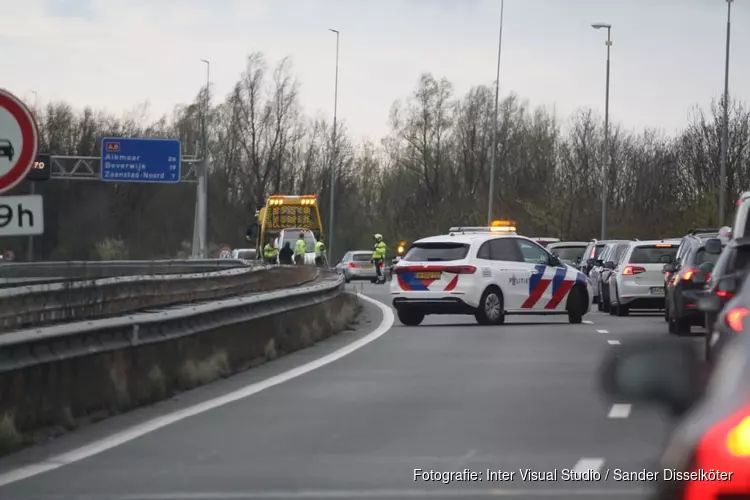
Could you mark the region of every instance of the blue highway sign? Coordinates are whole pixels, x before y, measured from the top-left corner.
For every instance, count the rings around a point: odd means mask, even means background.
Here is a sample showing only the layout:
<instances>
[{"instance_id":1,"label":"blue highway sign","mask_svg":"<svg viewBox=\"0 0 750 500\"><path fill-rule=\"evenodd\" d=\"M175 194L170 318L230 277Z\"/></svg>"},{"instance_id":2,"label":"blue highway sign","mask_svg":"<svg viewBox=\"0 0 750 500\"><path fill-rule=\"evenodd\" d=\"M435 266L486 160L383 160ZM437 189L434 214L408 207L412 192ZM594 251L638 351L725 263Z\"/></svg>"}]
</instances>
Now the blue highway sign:
<instances>
[{"instance_id":1,"label":"blue highway sign","mask_svg":"<svg viewBox=\"0 0 750 500\"><path fill-rule=\"evenodd\" d=\"M179 140L163 139L129 138L101 138L101 180L111 182L164 183L179 183L181 170L181 144Z\"/></svg>"}]
</instances>

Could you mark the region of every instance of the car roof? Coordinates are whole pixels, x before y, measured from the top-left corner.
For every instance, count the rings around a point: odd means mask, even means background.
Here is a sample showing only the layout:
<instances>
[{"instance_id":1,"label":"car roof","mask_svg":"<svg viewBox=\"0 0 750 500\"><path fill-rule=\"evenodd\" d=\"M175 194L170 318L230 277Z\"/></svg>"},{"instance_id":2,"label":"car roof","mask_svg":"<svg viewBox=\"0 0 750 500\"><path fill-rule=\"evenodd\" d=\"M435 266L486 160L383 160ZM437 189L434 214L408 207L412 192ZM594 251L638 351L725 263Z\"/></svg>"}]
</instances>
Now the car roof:
<instances>
[{"instance_id":1,"label":"car roof","mask_svg":"<svg viewBox=\"0 0 750 500\"><path fill-rule=\"evenodd\" d=\"M632 246L636 247L641 246L651 246L659 244L670 244L678 247L681 242L681 239L667 239L665 240L657 240L635 241L632 242Z\"/></svg>"},{"instance_id":2,"label":"car roof","mask_svg":"<svg viewBox=\"0 0 750 500\"><path fill-rule=\"evenodd\" d=\"M561 242L556 242L552 243L547 247L549 248L553 248L569 246L578 246L585 247L589 245L590 244L589 242L573 241L559 241Z\"/></svg>"},{"instance_id":3,"label":"car roof","mask_svg":"<svg viewBox=\"0 0 750 500\"><path fill-rule=\"evenodd\" d=\"M487 232L485 233L469 233L465 234L461 233L452 233L445 235L441 235L422 238L414 242L414 244L425 243L446 243L451 242L456 243L469 244L483 242L491 239L512 237L524 239L530 241L535 241L529 238L515 234L507 234L500 232Z\"/></svg>"},{"instance_id":4,"label":"car roof","mask_svg":"<svg viewBox=\"0 0 750 500\"><path fill-rule=\"evenodd\" d=\"M4 139L0 138L0 143L5 143L10 144L10 141L8 139Z\"/></svg>"},{"instance_id":5,"label":"car roof","mask_svg":"<svg viewBox=\"0 0 750 500\"><path fill-rule=\"evenodd\" d=\"M351 250L350 253L355 254L371 254L372 252L372 250Z\"/></svg>"}]
</instances>

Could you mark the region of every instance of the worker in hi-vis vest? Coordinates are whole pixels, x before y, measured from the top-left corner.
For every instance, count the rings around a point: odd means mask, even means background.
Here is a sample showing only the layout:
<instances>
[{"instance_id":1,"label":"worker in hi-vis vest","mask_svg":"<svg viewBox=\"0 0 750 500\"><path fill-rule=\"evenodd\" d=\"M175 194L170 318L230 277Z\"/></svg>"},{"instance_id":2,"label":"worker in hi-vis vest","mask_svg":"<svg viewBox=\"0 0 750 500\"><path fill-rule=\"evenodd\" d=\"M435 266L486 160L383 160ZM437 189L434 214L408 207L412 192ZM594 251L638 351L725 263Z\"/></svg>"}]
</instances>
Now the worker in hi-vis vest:
<instances>
[{"instance_id":1,"label":"worker in hi-vis vest","mask_svg":"<svg viewBox=\"0 0 750 500\"><path fill-rule=\"evenodd\" d=\"M324 242L322 241L323 237L321 235L319 240L315 243L315 258L316 266L323 267L325 259L326 249Z\"/></svg>"},{"instance_id":2,"label":"worker in hi-vis vest","mask_svg":"<svg viewBox=\"0 0 750 500\"><path fill-rule=\"evenodd\" d=\"M263 250L263 257L266 264L274 264L277 262L277 258L279 251L276 246L275 241L272 240L266 244Z\"/></svg>"},{"instance_id":3,"label":"worker in hi-vis vest","mask_svg":"<svg viewBox=\"0 0 750 500\"><path fill-rule=\"evenodd\" d=\"M305 260L306 248L306 242L304 237L304 233L299 233L299 237L295 243L294 254L294 259L296 264L304 264Z\"/></svg>"},{"instance_id":4,"label":"worker in hi-vis vest","mask_svg":"<svg viewBox=\"0 0 750 500\"><path fill-rule=\"evenodd\" d=\"M376 242L374 246L372 257L372 261L376 268L377 278L377 283L385 283L385 277L383 276L382 269L386 256L386 245L383 241L383 238L381 234L375 234L374 237Z\"/></svg>"}]
</instances>

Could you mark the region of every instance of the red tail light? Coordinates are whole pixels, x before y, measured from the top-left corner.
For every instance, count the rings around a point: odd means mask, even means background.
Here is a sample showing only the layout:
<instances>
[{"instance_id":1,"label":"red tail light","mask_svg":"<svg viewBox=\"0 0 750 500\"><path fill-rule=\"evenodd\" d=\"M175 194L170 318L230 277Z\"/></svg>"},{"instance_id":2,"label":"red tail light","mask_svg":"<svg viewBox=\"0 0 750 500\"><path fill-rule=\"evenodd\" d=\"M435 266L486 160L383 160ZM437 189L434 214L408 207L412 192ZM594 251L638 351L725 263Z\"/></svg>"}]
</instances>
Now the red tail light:
<instances>
[{"instance_id":1,"label":"red tail light","mask_svg":"<svg viewBox=\"0 0 750 500\"><path fill-rule=\"evenodd\" d=\"M633 266L627 265L623 270L622 274L625 275L634 275L638 274L643 273L647 270L645 268L638 266Z\"/></svg>"},{"instance_id":2,"label":"red tail light","mask_svg":"<svg viewBox=\"0 0 750 500\"><path fill-rule=\"evenodd\" d=\"M699 270L695 269L687 269L683 271L682 272L680 278L683 280L691 280L696 273L700 272Z\"/></svg>"},{"instance_id":3,"label":"red tail light","mask_svg":"<svg viewBox=\"0 0 750 500\"><path fill-rule=\"evenodd\" d=\"M722 290L718 290L715 292L718 297L722 299L729 299L733 297L734 295L733 293L728 291Z\"/></svg>"},{"instance_id":4,"label":"red tail light","mask_svg":"<svg viewBox=\"0 0 750 500\"><path fill-rule=\"evenodd\" d=\"M476 267L471 265L459 266L436 266L397 266L393 268L393 274L399 274L413 272L444 272L456 274L474 274L476 271Z\"/></svg>"},{"instance_id":5,"label":"red tail light","mask_svg":"<svg viewBox=\"0 0 750 500\"><path fill-rule=\"evenodd\" d=\"M357 268L359 267L358 264L354 263L349 263L348 266L350 268Z\"/></svg>"},{"instance_id":6,"label":"red tail light","mask_svg":"<svg viewBox=\"0 0 750 500\"><path fill-rule=\"evenodd\" d=\"M734 308L727 312L726 317L726 322L729 327L735 332L741 332L744 328L744 319L750 312L748 309L742 307Z\"/></svg>"}]
</instances>

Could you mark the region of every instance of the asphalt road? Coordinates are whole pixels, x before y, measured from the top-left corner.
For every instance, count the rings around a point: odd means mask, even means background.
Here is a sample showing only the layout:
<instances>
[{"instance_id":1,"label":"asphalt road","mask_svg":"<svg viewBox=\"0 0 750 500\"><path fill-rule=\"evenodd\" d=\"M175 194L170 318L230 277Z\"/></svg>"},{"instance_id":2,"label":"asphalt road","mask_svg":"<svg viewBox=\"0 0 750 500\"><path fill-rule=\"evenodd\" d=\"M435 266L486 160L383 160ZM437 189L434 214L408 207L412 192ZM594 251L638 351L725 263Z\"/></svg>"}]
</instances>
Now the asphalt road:
<instances>
[{"instance_id":1,"label":"asphalt road","mask_svg":"<svg viewBox=\"0 0 750 500\"><path fill-rule=\"evenodd\" d=\"M666 324L658 313L619 318L592 311L581 325L570 325L565 317L510 317L503 327L479 327L472 317L432 316L420 327L405 327L396 320L385 334L338 360L240 400L183 418L131 440L132 434L111 435L129 429L140 429L203 401L256 384L365 338L382 322L383 311L369 303L358 331L345 333L309 349L223 381L184 394L172 400L81 429L52 442L0 460L0 493L0 497L15 500L50 499L185 500L336 498L600 498L644 499L649 484L615 480L615 469L631 472L652 469L671 425L655 410L622 403L615 407L601 399L596 388L595 373L604 352L637 338L667 336ZM438 473L463 471L483 480L465 481L415 480L415 469ZM368 284L351 287L383 303L389 303L388 287ZM557 481L524 481L521 469L557 474ZM566 471L590 471L577 481L566 477ZM99 453L86 445L94 442L106 450ZM591 471L600 474L600 480L586 480ZM688 337L675 342L699 342Z\"/></svg>"}]
</instances>

